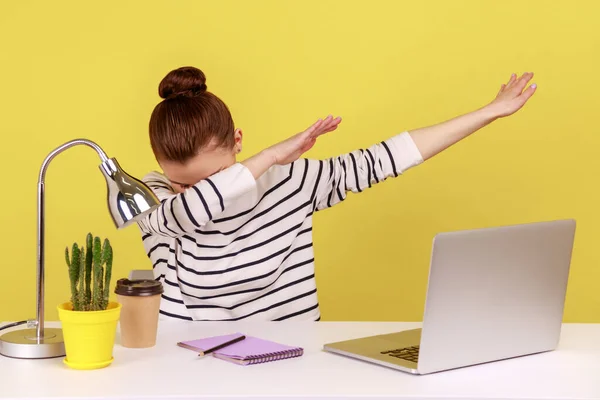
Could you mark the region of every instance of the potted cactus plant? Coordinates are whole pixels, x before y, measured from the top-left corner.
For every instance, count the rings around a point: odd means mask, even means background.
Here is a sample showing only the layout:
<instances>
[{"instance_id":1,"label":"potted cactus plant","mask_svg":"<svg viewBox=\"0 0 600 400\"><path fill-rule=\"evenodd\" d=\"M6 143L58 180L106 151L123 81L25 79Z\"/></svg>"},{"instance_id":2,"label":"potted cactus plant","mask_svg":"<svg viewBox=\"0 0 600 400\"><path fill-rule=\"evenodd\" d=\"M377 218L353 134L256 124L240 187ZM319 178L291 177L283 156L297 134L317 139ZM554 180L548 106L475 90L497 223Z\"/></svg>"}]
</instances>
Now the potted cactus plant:
<instances>
[{"instance_id":1,"label":"potted cactus plant","mask_svg":"<svg viewBox=\"0 0 600 400\"><path fill-rule=\"evenodd\" d=\"M88 232L85 246L80 246L75 242L69 255L69 248L64 249L70 282L71 300L58 306L59 318L62 324L66 354L65 364L72 368L79 369L93 369L106 367L112 363L113 359L112 353L115 340L117 323L120 317L121 305L117 302L109 301L110 286L112 273L113 253L112 247L108 239L104 239L103 244L99 237L94 237Z\"/></svg>"}]
</instances>

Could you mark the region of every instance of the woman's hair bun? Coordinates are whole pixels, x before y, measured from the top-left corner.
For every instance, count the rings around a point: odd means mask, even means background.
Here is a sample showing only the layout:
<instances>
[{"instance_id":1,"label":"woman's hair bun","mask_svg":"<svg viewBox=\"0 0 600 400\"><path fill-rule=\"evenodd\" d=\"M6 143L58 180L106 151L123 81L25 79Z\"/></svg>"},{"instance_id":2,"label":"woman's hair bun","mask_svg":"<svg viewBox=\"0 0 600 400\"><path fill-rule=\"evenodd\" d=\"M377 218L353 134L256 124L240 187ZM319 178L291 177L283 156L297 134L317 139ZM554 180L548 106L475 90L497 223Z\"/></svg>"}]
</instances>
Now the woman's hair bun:
<instances>
[{"instance_id":1,"label":"woman's hair bun","mask_svg":"<svg viewBox=\"0 0 600 400\"><path fill-rule=\"evenodd\" d=\"M170 99L178 97L196 97L203 93L207 90L206 82L206 78L204 74L200 69L193 67L181 67L168 73L159 84L159 94L162 99Z\"/></svg>"}]
</instances>

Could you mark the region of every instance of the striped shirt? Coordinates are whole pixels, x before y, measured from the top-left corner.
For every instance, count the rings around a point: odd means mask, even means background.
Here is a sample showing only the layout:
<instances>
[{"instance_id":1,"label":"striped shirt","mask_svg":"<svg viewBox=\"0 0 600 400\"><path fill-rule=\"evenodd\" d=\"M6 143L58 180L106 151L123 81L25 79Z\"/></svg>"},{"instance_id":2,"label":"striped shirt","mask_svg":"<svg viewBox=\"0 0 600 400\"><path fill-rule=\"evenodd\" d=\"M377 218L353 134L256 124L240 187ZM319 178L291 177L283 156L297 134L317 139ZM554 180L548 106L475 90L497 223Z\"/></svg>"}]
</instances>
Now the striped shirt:
<instances>
[{"instance_id":1,"label":"striped shirt","mask_svg":"<svg viewBox=\"0 0 600 400\"><path fill-rule=\"evenodd\" d=\"M423 162L422 156L407 131L378 144L325 160L300 159L288 165L272 167L257 180L243 164L238 163L192 186L183 193L176 194L165 176L157 172L148 173L142 180L158 195L162 205L137 224L141 229L144 247L153 267L155 278L163 283L164 289L160 308L161 318L207 321L258 320L269 321L292 320L320 320L320 315L316 284L312 235L314 212L326 209L345 200L349 192L357 193Z\"/></svg>"}]
</instances>

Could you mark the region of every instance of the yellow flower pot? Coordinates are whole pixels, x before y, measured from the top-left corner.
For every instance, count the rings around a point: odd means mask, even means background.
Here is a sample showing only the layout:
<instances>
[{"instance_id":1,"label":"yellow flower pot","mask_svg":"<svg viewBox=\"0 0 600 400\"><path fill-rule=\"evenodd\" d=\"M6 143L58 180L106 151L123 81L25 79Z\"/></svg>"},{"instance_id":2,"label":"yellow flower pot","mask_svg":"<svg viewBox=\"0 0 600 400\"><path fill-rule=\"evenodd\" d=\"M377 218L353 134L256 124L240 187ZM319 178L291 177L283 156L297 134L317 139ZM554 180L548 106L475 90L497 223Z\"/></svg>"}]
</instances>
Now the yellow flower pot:
<instances>
[{"instance_id":1,"label":"yellow flower pot","mask_svg":"<svg viewBox=\"0 0 600 400\"><path fill-rule=\"evenodd\" d=\"M107 367L112 363L117 324L120 317L121 304L116 302L110 302L106 310L98 311L74 311L71 301L58 306L58 313L62 326L65 345L66 357L63 362L72 369L95 369Z\"/></svg>"}]
</instances>

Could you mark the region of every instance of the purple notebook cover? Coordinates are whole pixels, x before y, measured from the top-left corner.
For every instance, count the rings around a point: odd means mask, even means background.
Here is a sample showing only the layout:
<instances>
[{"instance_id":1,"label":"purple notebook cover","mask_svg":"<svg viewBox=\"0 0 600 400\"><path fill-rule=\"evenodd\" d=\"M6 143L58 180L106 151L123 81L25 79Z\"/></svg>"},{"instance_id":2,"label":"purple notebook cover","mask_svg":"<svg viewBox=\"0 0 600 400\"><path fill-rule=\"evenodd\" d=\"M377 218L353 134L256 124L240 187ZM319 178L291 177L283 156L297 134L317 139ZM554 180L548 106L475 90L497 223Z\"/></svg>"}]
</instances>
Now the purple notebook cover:
<instances>
[{"instance_id":1,"label":"purple notebook cover","mask_svg":"<svg viewBox=\"0 0 600 400\"><path fill-rule=\"evenodd\" d=\"M239 360L244 360L252 358L256 358L265 357L272 353L294 352L303 351L298 347L290 346L263 339L250 336L246 336L246 338L240 341L218 350L213 353L213 354ZM183 341L182 344L198 349L200 351L204 351L224 343L235 338L244 335L240 333L225 335L187 341Z\"/></svg>"}]
</instances>

